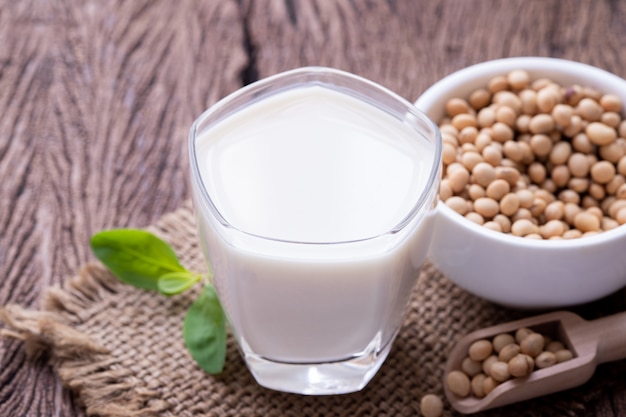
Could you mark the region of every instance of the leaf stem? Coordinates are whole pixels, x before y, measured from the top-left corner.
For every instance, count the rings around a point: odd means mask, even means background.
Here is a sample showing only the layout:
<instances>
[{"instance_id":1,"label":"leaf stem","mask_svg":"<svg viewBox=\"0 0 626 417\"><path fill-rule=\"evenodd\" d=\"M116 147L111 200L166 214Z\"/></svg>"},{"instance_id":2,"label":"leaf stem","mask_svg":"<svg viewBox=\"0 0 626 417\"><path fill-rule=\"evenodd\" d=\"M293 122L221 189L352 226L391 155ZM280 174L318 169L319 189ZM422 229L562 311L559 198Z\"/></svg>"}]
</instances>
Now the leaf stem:
<instances>
[{"instance_id":1,"label":"leaf stem","mask_svg":"<svg viewBox=\"0 0 626 417\"><path fill-rule=\"evenodd\" d=\"M198 274L204 285L213 285L213 280L214 276L212 272L210 271L205 274Z\"/></svg>"}]
</instances>

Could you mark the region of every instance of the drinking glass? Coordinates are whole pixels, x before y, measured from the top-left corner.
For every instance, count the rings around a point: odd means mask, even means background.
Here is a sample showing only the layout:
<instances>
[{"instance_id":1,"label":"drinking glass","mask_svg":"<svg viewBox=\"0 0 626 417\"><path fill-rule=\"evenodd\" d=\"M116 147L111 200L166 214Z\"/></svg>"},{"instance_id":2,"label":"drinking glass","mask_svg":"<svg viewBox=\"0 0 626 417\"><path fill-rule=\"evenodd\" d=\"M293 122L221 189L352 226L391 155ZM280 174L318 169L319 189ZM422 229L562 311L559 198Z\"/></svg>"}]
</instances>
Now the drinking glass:
<instances>
[{"instance_id":1,"label":"drinking glass","mask_svg":"<svg viewBox=\"0 0 626 417\"><path fill-rule=\"evenodd\" d=\"M189 138L192 193L202 249L213 273L216 290L245 363L259 384L273 390L314 395L337 394L361 390L381 367L402 324L403 316L429 245L440 178L441 138L436 125L406 100L379 85L355 75L330 68L306 67L275 75L246 86L213 105L194 122Z\"/></svg>"}]
</instances>

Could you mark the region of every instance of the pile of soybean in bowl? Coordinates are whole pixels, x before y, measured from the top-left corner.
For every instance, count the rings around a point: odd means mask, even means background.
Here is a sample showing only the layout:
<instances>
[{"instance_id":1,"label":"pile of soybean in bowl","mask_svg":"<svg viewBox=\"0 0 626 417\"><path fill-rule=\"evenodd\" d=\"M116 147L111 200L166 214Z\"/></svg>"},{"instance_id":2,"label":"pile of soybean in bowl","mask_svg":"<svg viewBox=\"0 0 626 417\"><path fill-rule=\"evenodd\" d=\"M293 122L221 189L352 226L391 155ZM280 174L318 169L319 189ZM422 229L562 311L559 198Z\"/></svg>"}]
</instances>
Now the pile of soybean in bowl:
<instances>
[{"instance_id":1,"label":"pile of soybean in bowl","mask_svg":"<svg viewBox=\"0 0 626 417\"><path fill-rule=\"evenodd\" d=\"M617 95L578 85L560 85L557 80L542 78L533 80L525 70L514 70L507 74L492 78L485 87L476 89L467 97L452 98L445 103L446 116L439 124L443 141L443 176L440 188L440 197L449 207L469 220L496 231L534 239L568 239L588 236L612 229L626 223L626 121L622 116L622 102Z\"/></svg>"},{"instance_id":2,"label":"pile of soybean in bowl","mask_svg":"<svg viewBox=\"0 0 626 417\"><path fill-rule=\"evenodd\" d=\"M473 342L469 348L468 355L462 362L460 370L454 370L446 375L446 384L449 390L456 395L463 398L472 395L477 398L483 398L500 384L511 379L527 377L536 369L542 369L573 359L573 354L560 340L553 340L547 336L528 328L519 328L514 334L506 333L499 334L491 340L483 339Z\"/></svg>"}]
</instances>

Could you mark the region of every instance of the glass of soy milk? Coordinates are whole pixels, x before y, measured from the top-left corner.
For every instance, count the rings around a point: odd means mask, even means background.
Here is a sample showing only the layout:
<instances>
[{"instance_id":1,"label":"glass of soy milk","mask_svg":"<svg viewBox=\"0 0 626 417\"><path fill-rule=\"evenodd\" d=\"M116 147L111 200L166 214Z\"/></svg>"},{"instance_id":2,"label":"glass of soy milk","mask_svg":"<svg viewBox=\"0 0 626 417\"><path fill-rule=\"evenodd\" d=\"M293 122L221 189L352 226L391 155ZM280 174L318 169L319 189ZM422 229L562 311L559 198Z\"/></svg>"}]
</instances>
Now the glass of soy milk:
<instances>
[{"instance_id":1,"label":"glass of soy milk","mask_svg":"<svg viewBox=\"0 0 626 417\"><path fill-rule=\"evenodd\" d=\"M191 129L189 143L192 190L202 246L213 272L215 287L247 366L260 385L280 391L315 395L349 393L362 389L382 365L401 326L403 315L429 245L440 177L441 141L437 126L411 104L385 88L357 76L329 68L307 67L272 76L247 86L217 103L198 118Z\"/></svg>"}]
</instances>

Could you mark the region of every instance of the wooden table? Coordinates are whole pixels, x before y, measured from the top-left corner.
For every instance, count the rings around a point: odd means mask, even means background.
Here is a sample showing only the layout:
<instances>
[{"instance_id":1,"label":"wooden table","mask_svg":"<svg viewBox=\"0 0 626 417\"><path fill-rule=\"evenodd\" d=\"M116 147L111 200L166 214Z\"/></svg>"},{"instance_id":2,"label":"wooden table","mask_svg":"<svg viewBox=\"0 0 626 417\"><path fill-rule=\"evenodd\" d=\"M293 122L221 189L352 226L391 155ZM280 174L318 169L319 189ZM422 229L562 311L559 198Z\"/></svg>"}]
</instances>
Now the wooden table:
<instances>
[{"instance_id":1,"label":"wooden table","mask_svg":"<svg viewBox=\"0 0 626 417\"><path fill-rule=\"evenodd\" d=\"M626 78L626 1L593 1L526 0L504 1L459 0L433 1L395 0L382 1L268 0L249 1L155 0L110 1L105 0L0 0L0 305L10 302L35 307L43 290L75 273L81 264L94 259L87 244L91 234L104 228L148 225L190 198L186 141L191 122L210 104L247 83L281 71L305 65L331 66L367 77L414 101L433 82L467 65L495 58L533 55L559 57L589 63ZM0 416L83 416L70 391L62 387L43 358L28 361L20 342L0 341ZM614 378L614 383L588 411L589 416L626 416L626 384L623 371L616 373L602 369L599 377ZM626 295L624 291L581 309L603 309L610 312L625 310Z\"/></svg>"}]
</instances>

